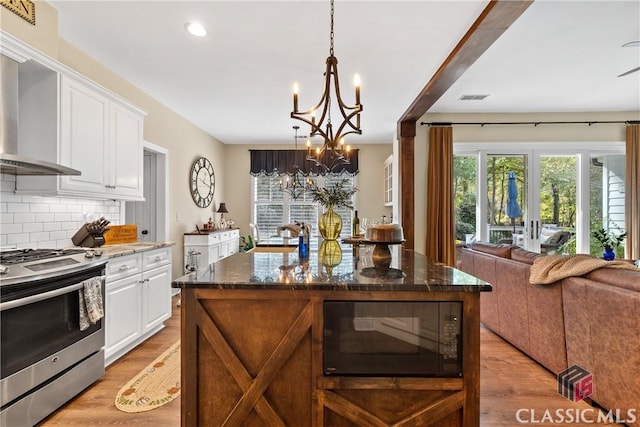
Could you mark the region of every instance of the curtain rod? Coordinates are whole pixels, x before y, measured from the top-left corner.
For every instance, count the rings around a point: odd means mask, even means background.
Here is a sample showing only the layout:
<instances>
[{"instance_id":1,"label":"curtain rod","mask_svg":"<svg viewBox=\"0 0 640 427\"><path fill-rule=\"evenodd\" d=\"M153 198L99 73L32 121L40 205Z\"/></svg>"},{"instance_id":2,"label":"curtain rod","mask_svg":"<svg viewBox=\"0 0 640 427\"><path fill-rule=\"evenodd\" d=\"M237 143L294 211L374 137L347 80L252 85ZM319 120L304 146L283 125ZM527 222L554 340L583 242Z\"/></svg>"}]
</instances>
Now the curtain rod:
<instances>
[{"instance_id":1,"label":"curtain rod","mask_svg":"<svg viewBox=\"0 0 640 427\"><path fill-rule=\"evenodd\" d=\"M486 125L531 125L536 126L544 124L586 124L590 126L594 124L620 124L635 125L640 124L640 121L634 120L627 120L625 121L534 121L512 122L420 122L420 125L437 126L469 125L478 125L482 127Z\"/></svg>"}]
</instances>

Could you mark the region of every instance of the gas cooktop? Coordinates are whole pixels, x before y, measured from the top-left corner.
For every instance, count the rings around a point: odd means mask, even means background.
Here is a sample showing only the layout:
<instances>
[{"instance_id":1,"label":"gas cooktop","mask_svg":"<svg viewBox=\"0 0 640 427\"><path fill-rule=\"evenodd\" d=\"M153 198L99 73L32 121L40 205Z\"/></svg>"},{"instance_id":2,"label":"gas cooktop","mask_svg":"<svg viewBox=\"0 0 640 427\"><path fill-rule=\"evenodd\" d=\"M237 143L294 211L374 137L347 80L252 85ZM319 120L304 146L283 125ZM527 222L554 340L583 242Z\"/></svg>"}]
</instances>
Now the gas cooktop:
<instances>
[{"instance_id":1,"label":"gas cooktop","mask_svg":"<svg viewBox=\"0 0 640 427\"><path fill-rule=\"evenodd\" d=\"M70 249L20 249L4 251L0 252L0 264L5 265L15 264L25 262L46 259L86 252L84 249L76 249L72 248Z\"/></svg>"},{"instance_id":2,"label":"gas cooktop","mask_svg":"<svg viewBox=\"0 0 640 427\"><path fill-rule=\"evenodd\" d=\"M67 249L23 249L7 250L0 252L0 285L3 285L34 281L80 271L107 262L107 256L103 257L100 250L71 248Z\"/></svg>"}]
</instances>

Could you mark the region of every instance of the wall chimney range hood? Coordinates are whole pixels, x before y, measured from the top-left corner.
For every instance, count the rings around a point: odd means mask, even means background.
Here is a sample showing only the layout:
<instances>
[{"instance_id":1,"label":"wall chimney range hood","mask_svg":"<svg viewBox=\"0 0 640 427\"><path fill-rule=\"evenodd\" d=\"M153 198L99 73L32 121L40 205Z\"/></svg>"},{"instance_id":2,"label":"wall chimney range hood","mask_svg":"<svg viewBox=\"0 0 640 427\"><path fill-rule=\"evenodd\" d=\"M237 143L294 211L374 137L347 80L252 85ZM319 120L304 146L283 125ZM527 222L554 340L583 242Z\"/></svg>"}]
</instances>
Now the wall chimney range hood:
<instances>
[{"instance_id":1,"label":"wall chimney range hood","mask_svg":"<svg viewBox=\"0 0 640 427\"><path fill-rule=\"evenodd\" d=\"M18 98L18 63L5 55L0 55L0 173L19 175L81 175L80 171L61 165L50 162L23 156L18 153L18 119L19 113Z\"/></svg>"}]
</instances>

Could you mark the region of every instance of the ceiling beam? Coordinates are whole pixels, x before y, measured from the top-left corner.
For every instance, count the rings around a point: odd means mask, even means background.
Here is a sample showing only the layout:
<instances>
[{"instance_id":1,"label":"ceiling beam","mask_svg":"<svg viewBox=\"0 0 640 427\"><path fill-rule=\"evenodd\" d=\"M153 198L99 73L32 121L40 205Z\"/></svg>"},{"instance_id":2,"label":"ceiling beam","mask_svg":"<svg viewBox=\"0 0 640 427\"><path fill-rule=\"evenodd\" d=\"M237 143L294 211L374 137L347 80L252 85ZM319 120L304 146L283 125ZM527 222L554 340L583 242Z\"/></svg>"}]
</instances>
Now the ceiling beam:
<instances>
[{"instance_id":1,"label":"ceiling beam","mask_svg":"<svg viewBox=\"0 0 640 427\"><path fill-rule=\"evenodd\" d=\"M514 1L510 0L492 0L487 6L398 121L398 134L400 156L399 161L401 192L401 218L405 236L407 240L405 244L409 249L414 249L414 203L415 199L414 188L412 184L405 187L405 183L413 183L414 177L413 155L414 151L416 121L432 107L435 103L467 70L520 16L533 2L533 0Z\"/></svg>"},{"instance_id":2,"label":"ceiling beam","mask_svg":"<svg viewBox=\"0 0 640 427\"><path fill-rule=\"evenodd\" d=\"M399 120L401 122L418 120L467 70L520 16L534 1L495 0L490 2L467 32L442 64Z\"/></svg>"}]
</instances>

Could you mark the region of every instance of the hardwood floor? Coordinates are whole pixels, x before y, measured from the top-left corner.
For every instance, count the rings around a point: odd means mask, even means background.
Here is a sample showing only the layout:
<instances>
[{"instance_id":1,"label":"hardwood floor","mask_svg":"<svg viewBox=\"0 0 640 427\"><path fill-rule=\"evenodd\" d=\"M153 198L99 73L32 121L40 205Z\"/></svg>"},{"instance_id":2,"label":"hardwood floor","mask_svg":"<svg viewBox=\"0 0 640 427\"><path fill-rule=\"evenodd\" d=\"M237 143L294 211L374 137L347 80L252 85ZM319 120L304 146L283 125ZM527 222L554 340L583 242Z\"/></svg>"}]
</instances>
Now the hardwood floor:
<instances>
[{"instance_id":1,"label":"hardwood floor","mask_svg":"<svg viewBox=\"0 0 640 427\"><path fill-rule=\"evenodd\" d=\"M481 331L481 395L480 399L481 415L480 426L485 427L512 427L519 424L515 414L519 412L521 420L535 425L551 425L542 421L547 409L553 417L559 409L563 414L575 416L578 409L584 416L583 420L593 420L597 412L584 402L574 403L557 394L555 376L547 371L490 331L483 327ZM180 335L180 312L175 303L179 300L174 296L173 305L173 316L165 323L167 327L107 368L105 376L69 403L42 422L39 426L106 426L110 425L127 426L180 426L180 398L164 406L148 412L130 414L119 411L114 404L115 395L125 382L134 376L177 340ZM574 426L593 426L595 423L584 422L566 424Z\"/></svg>"}]
</instances>

